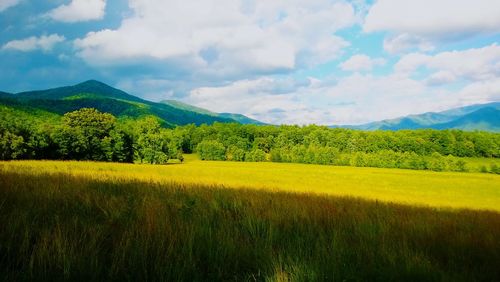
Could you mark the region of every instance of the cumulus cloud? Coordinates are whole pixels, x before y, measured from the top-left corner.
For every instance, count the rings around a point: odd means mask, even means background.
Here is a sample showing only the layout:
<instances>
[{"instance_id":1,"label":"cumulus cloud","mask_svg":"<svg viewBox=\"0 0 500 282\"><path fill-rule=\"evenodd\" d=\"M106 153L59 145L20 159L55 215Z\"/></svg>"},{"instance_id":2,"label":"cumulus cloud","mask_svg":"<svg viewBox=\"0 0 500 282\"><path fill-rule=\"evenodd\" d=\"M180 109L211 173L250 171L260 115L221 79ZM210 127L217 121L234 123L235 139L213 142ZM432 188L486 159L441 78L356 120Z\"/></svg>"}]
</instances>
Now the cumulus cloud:
<instances>
[{"instance_id":1,"label":"cumulus cloud","mask_svg":"<svg viewBox=\"0 0 500 282\"><path fill-rule=\"evenodd\" d=\"M407 51L412 49L416 49L420 51L424 51L425 52L434 50L435 46L431 42L431 41L420 36L408 34L409 33L402 33L404 34L399 34L395 36L391 36L384 39L383 46L384 50L391 54L399 54Z\"/></svg>"},{"instance_id":2,"label":"cumulus cloud","mask_svg":"<svg viewBox=\"0 0 500 282\"><path fill-rule=\"evenodd\" d=\"M325 124L357 124L432 111L440 111L455 107L500 100L500 47L494 44L480 48L475 48L461 51L443 52L431 56L425 54L415 53L404 56L396 63L394 70L391 74L377 76L367 73L356 72L344 77L333 76L321 79L309 78L305 83L288 78L267 77L237 81L223 86L201 87L192 90L185 101L217 112L239 112L270 123ZM426 69L416 77L415 72L421 68ZM446 87L450 84L454 84L453 88Z\"/></svg>"},{"instance_id":3,"label":"cumulus cloud","mask_svg":"<svg viewBox=\"0 0 500 282\"><path fill-rule=\"evenodd\" d=\"M477 104L478 103L496 102L500 101L500 76L492 79L484 81L477 82L469 84L460 90L457 94L461 105Z\"/></svg>"},{"instance_id":4,"label":"cumulus cloud","mask_svg":"<svg viewBox=\"0 0 500 282\"><path fill-rule=\"evenodd\" d=\"M436 93L422 83L409 78L395 75L377 77L356 73L342 79L328 78L321 80L310 80L307 85L302 85L285 93L276 94L274 84L281 84L285 82L274 78L266 78L238 81L222 87L206 87L194 89L185 101L218 112L239 112L266 122L278 124L322 124L326 125L341 124L354 124L395 117L431 109L442 109L435 106ZM438 107L444 107L441 102Z\"/></svg>"},{"instance_id":5,"label":"cumulus cloud","mask_svg":"<svg viewBox=\"0 0 500 282\"><path fill-rule=\"evenodd\" d=\"M341 69L347 71L353 71L357 72L362 71L370 71L376 66L380 66L385 65L386 61L382 58L372 58L366 55L362 54L358 54L351 57L347 60L344 62L340 64Z\"/></svg>"},{"instance_id":6,"label":"cumulus cloud","mask_svg":"<svg viewBox=\"0 0 500 282\"><path fill-rule=\"evenodd\" d=\"M213 0L201 1L187 0L129 0L129 6L133 12L132 16L123 20L119 28L92 32L75 42L79 55L91 64L112 65L127 63L132 64L138 60L149 58L180 66L187 66L199 75L226 77L244 74L266 74L289 71L301 66L307 66L325 62L337 57L343 48L350 44L334 34L339 29L353 25L356 20L354 8L349 4L343 1L315 0L306 2L297 0L290 1L282 0L273 1L257 0L253 1Z\"/></svg>"},{"instance_id":7,"label":"cumulus cloud","mask_svg":"<svg viewBox=\"0 0 500 282\"><path fill-rule=\"evenodd\" d=\"M432 71L443 71L439 76L443 77L444 73L449 77L461 78L467 81L476 81L493 79L500 76L500 46L493 44L480 48L475 48L459 51L452 51L442 52L435 55L427 55L419 53L413 53L405 55L396 63L394 67L397 72L411 74L419 68L424 67Z\"/></svg>"},{"instance_id":8,"label":"cumulus cloud","mask_svg":"<svg viewBox=\"0 0 500 282\"><path fill-rule=\"evenodd\" d=\"M408 0L378 0L371 8L365 20L364 30L369 32L386 30L407 33L433 36L454 35L466 33L491 32L497 32L500 25L500 2L488 0L463 1L449 0L422 0L418 1Z\"/></svg>"},{"instance_id":9,"label":"cumulus cloud","mask_svg":"<svg viewBox=\"0 0 500 282\"><path fill-rule=\"evenodd\" d=\"M426 80L426 83L431 86L437 86L450 83L456 81L456 76L452 73L448 71L438 71L429 76Z\"/></svg>"},{"instance_id":10,"label":"cumulus cloud","mask_svg":"<svg viewBox=\"0 0 500 282\"><path fill-rule=\"evenodd\" d=\"M21 2L21 0L0 0L0 12L4 12L2 11L6 10L11 7L15 6Z\"/></svg>"},{"instance_id":11,"label":"cumulus cloud","mask_svg":"<svg viewBox=\"0 0 500 282\"><path fill-rule=\"evenodd\" d=\"M27 38L19 40L14 40L8 42L2 46L2 50L13 50L25 52L33 51L39 49L46 52L52 50L55 45L64 41L65 37L57 34L48 35L48 36L44 35L39 37L34 36Z\"/></svg>"},{"instance_id":12,"label":"cumulus cloud","mask_svg":"<svg viewBox=\"0 0 500 282\"><path fill-rule=\"evenodd\" d=\"M71 23L78 22L93 20L98 20L104 18L106 4L106 0L71 0L70 4L65 4L58 7L49 12L48 16L54 20L58 21Z\"/></svg>"},{"instance_id":13,"label":"cumulus cloud","mask_svg":"<svg viewBox=\"0 0 500 282\"><path fill-rule=\"evenodd\" d=\"M432 48L432 41L448 40L485 33L497 34L500 30L500 1L483 0L469 1L443 0L422 0L418 1L408 0L378 0L370 9L365 19L363 27L365 32L386 31L391 32L390 38L383 44L386 50L393 53L415 48L424 51Z\"/></svg>"},{"instance_id":14,"label":"cumulus cloud","mask_svg":"<svg viewBox=\"0 0 500 282\"><path fill-rule=\"evenodd\" d=\"M265 122L275 124L292 124L323 123L329 119L329 113L308 103L307 98L302 94L314 88L315 79L296 80L289 78L262 77L257 79L236 81L227 85L218 87L202 87L194 89L190 92L189 96L185 98L186 102L217 112L238 112Z\"/></svg>"}]
</instances>

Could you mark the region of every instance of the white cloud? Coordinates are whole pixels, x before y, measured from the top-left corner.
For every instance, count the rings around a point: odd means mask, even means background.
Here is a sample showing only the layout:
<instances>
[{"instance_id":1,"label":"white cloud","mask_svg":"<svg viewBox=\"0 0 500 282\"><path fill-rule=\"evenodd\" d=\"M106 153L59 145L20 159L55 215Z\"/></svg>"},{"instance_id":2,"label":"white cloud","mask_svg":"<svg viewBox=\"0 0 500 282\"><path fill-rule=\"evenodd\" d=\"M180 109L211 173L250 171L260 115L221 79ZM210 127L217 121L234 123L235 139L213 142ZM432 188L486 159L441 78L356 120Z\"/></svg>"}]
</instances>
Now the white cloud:
<instances>
[{"instance_id":1,"label":"white cloud","mask_svg":"<svg viewBox=\"0 0 500 282\"><path fill-rule=\"evenodd\" d=\"M146 58L162 61L190 69L199 75L225 77L237 76L241 74L266 74L293 70L298 67L322 63L336 57L349 43L337 36L333 35L335 31L354 24L356 20L353 6L343 1L315 0L306 2L298 0L289 1L283 0L270 1L226 0L189 1L183 0L130 0L129 5L133 12L132 16L123 20L119 28L89 33L85 38L74 41L80 56L90 63L102 65L132 64L138 60Z\"/></svg>"},{"instance_id":2,"label":"white cloud","mask_svg":"<svg viewBox=\"0 0 500 282\"><path fill-rule=\"evenodd\" d=\"M489 32L498 32L500 25L500 1L482 0L465 0L461 1L451 0L422 0L418 1L410 0L378 0L371 8L365 20L364 30L368 32L388 30L403 33L437 36L455 35L466 33Z\"/></svg>"},{"instance_id":3,"label":"white cloud","mask_svg":"<svg viewBox=\"0 0 500 282\"><path fill-rule=\"evenodd\" d=\"M411 74L420 67L424 67L429 70L438 71L443 71L455 77L468 81L476 81L493 79L500 76L500 47L496 44L479 48L475 48L459 51L454 51L442 52L435 55L426 55L418 53L414 53L403 56L400 60L394 67L397 72Z\"/></svg>"},{"instance_id":4,"label":"white cloud","mask_svg":"<svg viewBox=\"0 0 500 282\"><path fill-rule=\"evenodd\" d=\"M370 71L376 66L380 66L385 65L386 61L382 58L370 58L369 56L362 54L358 54L351 57L347 60L344 62L340 64L341 69L347 71Z\"/></svg>"},{"instance_id":5,"label":"white cloud","mask_svg":"<svg viewBox=\"0 0 500 282\"><path fill-rule=\"evenodd\" d=\"M437 53L433 56L416 53L403 56L396 65L393 73L381 76L376 76L357 72L345 77L332 77L321 79L310 78L305 83L288 78L265 77L249 80L242 80L218 87L202 87L192 90L185 101L217 112L239 112L270 123L325 124L357 124L432 111L440 111L455 107L500 100L500 47L495 44L485 47L458 51ZM355 65L355 69L363 69L364 64ZM413 74L421 68L425 69L416 76Z\"/></svg>"},{"instance_id":6,"label":"white cloud","mask_svg":"<svg viewBox=\"0 0 500 282\"><path fill-rule=\"evenodd\" d=\"M435 49L434 45L430 41L419 36L413 35L407 33L403 33L396 36L389 37L384 39L383 46L384 50L391 54L396 54L405 52L412 49L416 49L420 51L431 51Z\"/></svg>"},{"instance_id":7,"label":"white cloud","mask_svg":"<svg viewBox=\"0 0 500 282\"><path fill-rule=\"evenodd\" d=\"M72 23L93 20L98 20L104 18L106 4L106 0L73 0L68 4L62 5L54 9L48 13L49 17L57 21Z\"/></svg>"},{"instance_id":8,"label":"white cloud","mask_svg":"<svg viewBox=\"0 0 500 282\"><path fill-rule=\"evenodd\" d=\"M387 31L392 34L384 43L384 47L388 52L395 53L415 48L421 51L427 51L433 47L433 42L462 38L466 36L475 36L482 33L495 34L500 33L500 1L482 0L465 0L461 1L451 0L378 0L370 9L365 19L363 27L365 32Z\"/></svg>"},{"instance_id":9,"label":"white cloud","mask_svg":"<svg viewBox=\"0 0 500 282\"><path fill-rule=\"evenodd\" d=\"M221 87L203 87L192 90L189 95L184 101L217 112L231 112L242 113L248 116L270 123L278 124L283 123L304 123L304 120L315 121L325 120L322 116L301 101L300 90L311 87L311 80L298 81L287 78L281 78L264 77L253 80L240 80Z\"/></svg>"},{"instance_id":10,"label":"white cloud","mask_svg":"<svg viewBox=\"0 0 500 282\"><path fill-rule=\"evenodd\" d=\"M473 83L466 86L457 93L457 96L461 105L465 105L483 103L491 102L496 101L496 102L500 101L500 77L497 77L490 80Z\"/></svg>"},{"instance_id":11,"label":"white cloud","mask_svg":"<svg viewBox=\"0 0 500 282\"><path fill-rule=\"evenodd\" d=\"M195 105L218 112L238 112L263 121L276 124L284 123L289 124L354 124L401 116L410 113L417 113L432 109L436 110L445 109L447 104L443 107L443 103L435 103L437 91L432 90L423 83L405 77L394 75L378 77L356 73L338 80L331 78L323 80L312 80L306 85L301 85L284 93L276 94L273 85L283 83L283 81L275 78L266 78L238 81L223 87L206 87L195 89L191 92L186 101Z\"/></svg>"},{"instance_id":12,"label":"white cloud","mask_svg":"<svg viewBox=\"0 0 500 282\"><path fill-rule=\"evenodd\" d=\"M61 36L57 34L53 34L48 36L45 35L38 37L33 36L25 39L19 40L14 40L8 42L2 46L2 50L15 50L25 52L33 51L39 49L40 49L46 52L52 50L55 45L64 41L65 40L64 36Z\"/></svg>"},{"instance_id":13,"label":"white cloud","mask_svg":"<svg viewBox=\"0 0 500 282\"><path fill-rule=\"evenodd\" d=\"M21 0L0 0L0 12L4 12L2 11L6 10L11 7L15 6L21 2Z\"/></svg>"},{"instance_id":14,"label":"white cloud","mask_svg":"<svg viewBox=\"0 0 500 282\"><path fill-rule=\"evenodd\" d=\"M457 78L454 74L449 71L440 71L436 72L431 75L425 80L427 85L433 86L437 86L450 83L455 82Z\"/></svg>"}]
</instances>

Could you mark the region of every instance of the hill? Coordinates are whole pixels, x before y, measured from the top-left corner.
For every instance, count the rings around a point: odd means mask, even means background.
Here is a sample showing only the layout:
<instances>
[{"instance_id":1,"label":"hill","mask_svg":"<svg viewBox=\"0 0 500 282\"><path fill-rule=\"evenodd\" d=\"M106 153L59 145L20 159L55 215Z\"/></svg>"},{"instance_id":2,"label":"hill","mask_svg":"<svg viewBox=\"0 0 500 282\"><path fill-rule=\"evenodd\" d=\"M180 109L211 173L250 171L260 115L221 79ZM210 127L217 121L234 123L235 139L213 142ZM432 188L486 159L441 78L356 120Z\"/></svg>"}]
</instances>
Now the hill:
<instances>
[{"instance_id":1,"label":"hill","mask_svg":"<svg viewBox=\"0 0 500 282\"><path fill-rule=\"evenodd\" d=\"M12 96L12 94L10 93L0 91L0 98L8 98Z\"/></svg>"},{"instance_id":2,"label":"hill","mask_svg":"<svg viewBox=\"0 0 500 282\"><path fill-rule=\"evenodd\" d=\"M191 111L196 112L201 114L205 114L223 118L226 118L234 120L242 124L259 124L261 125L266 124L257 120L249 118L241 114L229 113L217 113L201 108L194 106L175 100L165 100L161 102L163 103L179 109Z\"/></svg>"},{"instance_id":3,"label":"hill","mask_svg":"<svg viewBox=\"0 0 500 282\"><path fill-rule=\"evenodd\" d=\"M438 129L455 128L459 128L465 130L484 130L495 131L500 132L500 109L492 107L486 107L465 115L450 122L434 125L431 128Z\"/></svg>"},{"instance_id":4,"label":"hill","mask_svg":"<svg viewBox=\"0 0 500 282\"><path fill-rule=\"evenodd\" d=\"M229 122L238 122L239 117L234 119L229 116L221 116L190 106L181 107L178 105L172 105L164 103L157 103L139 98L95 80L90 80L72 86L68 86L44 90L31 91L18 93L13 95L8 93L0 93L0 104L11 106L35 108L54 113L61 114L86 107L92 107L104 112L108 112L119 117L131 117L136 118L141 116L150 115L156 116L162 120L164 124L172 126L189 124L193 123L197 125L205 123L210 124L216 122L228 123ZM260 123L256 121L253 123Z\"/></svg>"},{"instance_id":5,"label":"hill","mask_svg":"<svg viewBox=\"0 0 500 282\"><path fill-rule=\"evenodd\" d=\"M331 126L334 127L340 127L365 130L393 130L429 128L434 129L448 129L477 130L500 132L500 102L492 102L494 103L472 105L448 110L440 112L431 112L415 115L411 115L394 119L390 119L359 125Z\"/></svg>"}]
</instances>

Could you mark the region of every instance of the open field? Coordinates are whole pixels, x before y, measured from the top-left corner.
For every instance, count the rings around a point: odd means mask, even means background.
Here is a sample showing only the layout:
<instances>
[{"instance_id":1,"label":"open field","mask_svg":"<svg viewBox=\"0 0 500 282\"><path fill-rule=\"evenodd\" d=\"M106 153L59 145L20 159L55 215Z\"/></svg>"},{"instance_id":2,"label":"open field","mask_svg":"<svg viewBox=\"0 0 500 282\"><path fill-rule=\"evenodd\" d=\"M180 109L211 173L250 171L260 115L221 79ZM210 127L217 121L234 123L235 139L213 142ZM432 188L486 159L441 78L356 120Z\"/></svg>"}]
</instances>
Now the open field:
<instances>
[{"instance_id":1,"label":"open field","mask_svg":"<svg viewBox=\"0 0 500 282\"><path fill-rule=\"evenodd\" d=\"M431 193L434 189L424 186L432 183L442 198L463 199L461 204L483 209L479 202L491 198L490 209L497 200L498 176L488 175L433 173L405 171L322 167L310 166L311 170L295 165L189 162L183 165L149 166L66 162L14 162L0 164L0 280L10 281L27 280L46 281L69 280L96 281L397 281L498 281L500 277L498 265L500 258L500 213L491 211L436 209L384 203L351 198L228 188L229 183L263 184L266 178L287 176L283 190L297 191L301 187L339 179L336 184L328 183L317 191L346 195L347 188L337 191L328 190L347 185L361 196L362 189L375 188L368 196L378 195L384 191L394 200L408 186ZM225 187L189 184L198 181L217 182L224 175ZM478 203L454 195L465 192L467 186ZM391 189L395 181L402 181L414 173L414 177ZM303 177L325 177L309 183ZM171 182L188 176L192 178L181 183ZM238 165L242 178L235 177ZM452 188L463 182L456 193ZM205 167L205 174L195 169ZM372 186L364 178L372 178ZM420 195L424 194L413 191L410 195ZM299 184L291 189L293 180Z\"/></svg>"},{"instance_id":2,"label":"open field","mask_svg":"<svg viewBox=\"0 0 500 282\"><path fill-rule=\"evenodd\" d=\"M32 161L0 162L0 170L42 175L64 172L72 176L82 176L101 181L145 181L163 184L173 182L188 184L221 185L230 188L246 188L305 193L325 194L339 196L349 196L382 201L425 206L496 210L500 212L500 175L472 173L438 172L391 169L344 167L296 164L199 161L195 155L186 155L186 161L182 164L173 164L161 166L86 162Z\"/></svg>"}]
</instances>

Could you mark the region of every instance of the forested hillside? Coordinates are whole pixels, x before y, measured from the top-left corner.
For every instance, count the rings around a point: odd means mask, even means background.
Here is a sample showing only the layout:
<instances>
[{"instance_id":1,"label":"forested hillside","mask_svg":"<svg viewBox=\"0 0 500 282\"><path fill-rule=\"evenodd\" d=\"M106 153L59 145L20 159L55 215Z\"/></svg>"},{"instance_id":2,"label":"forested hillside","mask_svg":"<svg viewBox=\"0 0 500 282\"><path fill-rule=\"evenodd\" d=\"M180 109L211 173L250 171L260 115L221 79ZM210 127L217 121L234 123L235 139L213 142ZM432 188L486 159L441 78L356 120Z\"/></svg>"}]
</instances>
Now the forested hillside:
<instances>
[{"instance_id":1,"label":"forested hillside","mask_svg":"<svg viewBox=\"0 0 500 282\"><path fill-rule=\"evenodd\" d=\"M95 108L102 112L107 112L112 114L117 117L123 117L138 118L150 115L156 116L163 126L171 127L193 123L199 125L205 123L210 124L214 122L233 122L238 121L230 116L215 113L199 111L194 108L179 107L173 104L163 103L157 103L139 98L95 80L90 80L72 86L68 86L44 90L31 91L14 94L0 93L0 105L35 108L46 111L59 114L60 115L83 108ZM241 120L247 123L260 123L245 117Z\"/></svg>"}]
</instances>

